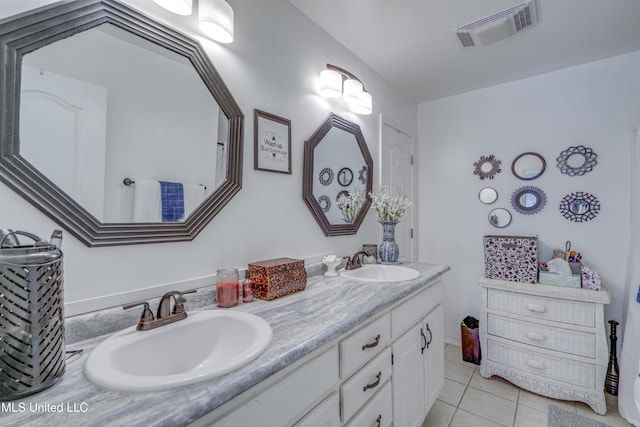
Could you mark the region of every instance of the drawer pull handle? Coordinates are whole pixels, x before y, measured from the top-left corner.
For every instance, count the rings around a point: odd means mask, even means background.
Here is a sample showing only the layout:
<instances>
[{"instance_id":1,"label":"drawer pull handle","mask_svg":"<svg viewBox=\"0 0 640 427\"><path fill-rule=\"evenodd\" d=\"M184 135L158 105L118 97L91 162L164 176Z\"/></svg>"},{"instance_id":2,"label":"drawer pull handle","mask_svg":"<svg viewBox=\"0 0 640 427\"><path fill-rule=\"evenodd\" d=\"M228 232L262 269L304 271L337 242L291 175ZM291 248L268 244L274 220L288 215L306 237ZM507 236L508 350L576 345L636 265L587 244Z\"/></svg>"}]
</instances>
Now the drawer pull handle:
<instances>
[{"instance_id":1,"label":"drawer pull handle","mask_svg":"<svg viewBox=\"0 0 640 427\"><path fill-rule=\"evenodd\" d=\"M537 369L544 369L545 367L543 362L536 360L527 360L526 363L526 365L532 368Z\"/></svg>"},{"instance_id":2,"label":"drawer pull handle","mask_svg":"<svg viewBox=\"0 0 640 427\"><path fill-rule=\"evenodd\" d=\"M427 341L426 348L428 349L433 339L433 335L432 332L429 327L429 324L427 324L426 327L427 331L429 334L429 340Z\"/></svg>"},{"instance_id":3,"label":"drawer pull handle","mask_svg":"<svg viewBox=\"0 0 640 427\"><path fill-rule=\"evenodd\" d=\"M531 340L536 341L542 341L546 340L546 337L544 335L537 332L530 331L532 332L526 332L525 336Z\"/></svg>"},{"instance_id":4,"label":"drawer pull handle","mask_svg":"<svg viewBox=\"0 0 640 427\"><path fill-rule=\"evenodd\" d=\"M377 427L381 427L381 424L382 416L383 415L379 414L376 420L377 425L375 426Z\"/></svg>"},{"instance_id":5,"label":"drawer pull handle","mask_svg":"<svg viewBox=\"0 0 640 427\"><path fill-rule=\"evenodd\" d=\"M533 303L528 303L530 304L526 304L525 308L530 311L533 312L538 313L542 313L546 311L546 308L543 306L539 304Z\"/></svg>"},{"instance_id":6,"label":"drawer pull handle","mask_svg":"<svg viewBox=\"0 0 640 427\"><path fill-rule=\"evenodd\" d=\"M363 388L363 391L367 391L369 389L377 387L379 385L381 378L381 372L380 370L376 376L376 380L373 383L365 385Z\"/></svg>"},{"instance_id":7,"label":"drawer pull handle","mask_svg":"<svg viewBox=\"0 0 640 427\"><path fill-rule=\"evenodd\" d=\"M420 332L422 340L424 340L424 345L421 346L421 354L424 354L424 350L427 348L428 344L427 339L424 333L422 328L420 328Z\"/></svg>"},{"instance_id":8,"label":"drawer pull handle","mask_svg":"<svg viewBox=\"0 0 640 427\"><path fill-rule=\"evenodd\" d=\"M381 336L378 334L371 343L363 345L362 348L363 352L364 351L367 349L376 347L379 344Z\"/></svg>"}]
</instances>

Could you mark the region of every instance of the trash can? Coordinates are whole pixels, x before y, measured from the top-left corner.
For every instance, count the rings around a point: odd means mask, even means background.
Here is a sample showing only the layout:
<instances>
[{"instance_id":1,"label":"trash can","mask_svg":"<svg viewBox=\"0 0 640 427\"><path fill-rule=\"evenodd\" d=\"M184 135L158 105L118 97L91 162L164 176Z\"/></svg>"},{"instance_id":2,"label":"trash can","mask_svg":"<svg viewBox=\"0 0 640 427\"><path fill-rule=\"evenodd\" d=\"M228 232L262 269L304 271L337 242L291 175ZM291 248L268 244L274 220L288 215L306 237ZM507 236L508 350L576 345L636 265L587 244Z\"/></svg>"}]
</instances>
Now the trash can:
<instances>
[{"instance_id":1,"label":"trash can","mask_svg":"<svg viewBox=\"0 0 640 427\"><path fill-rule=\"evenodd\" d=\"M58 246L61 240L61 231L55 230L50 243L28 232L0 229L0 401L13 400L32 394L50 386L65 373L65 364L63 294L63 255ZM26 244L21 243L21 235L33 241Z\"/></svg>"},{"instance_id":2,"label":"trash can","mask_svg":"<svg viewBox=\"0 0 640 427\"><path fill-rule=\"evenodd\" d=\"M462 357L464 361L480 365L481 357L481 353L479 335L479 320L472 316L468 316L463 319L460 326L461 328L461 343Z\"/></svg>"}]
</instances>

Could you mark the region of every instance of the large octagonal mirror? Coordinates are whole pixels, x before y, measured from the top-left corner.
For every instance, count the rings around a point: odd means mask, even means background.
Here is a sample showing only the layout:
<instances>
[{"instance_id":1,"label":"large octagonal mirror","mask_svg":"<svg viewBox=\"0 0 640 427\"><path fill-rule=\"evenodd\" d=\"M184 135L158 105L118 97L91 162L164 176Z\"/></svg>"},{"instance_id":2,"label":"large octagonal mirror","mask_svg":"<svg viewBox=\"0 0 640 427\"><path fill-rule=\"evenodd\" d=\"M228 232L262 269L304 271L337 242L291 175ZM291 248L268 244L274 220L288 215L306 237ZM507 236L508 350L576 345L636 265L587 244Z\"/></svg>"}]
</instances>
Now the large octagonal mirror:
<instances>
[{"instance_id":1,"label":"large octagonal mirror","mask_svg":"<svg viewBox=\"0 0 640 427\"><path fill-rule=\"evenodd\" d=\"M328 118L305 143L303 182L303 198L326 236L348 235L356 233L371 204L368 194L372 191L373 161L359 126L331 113Z\"/></svg>"},{"instance_id":2,"label":"large octagonal mirror","mask_svg":"<svg viewBox=\"0 0 640 427\"><path fill-rule=\"evenodd\" d=\"M80 0L52 6L4 20L0 34L1 60L4 70L0 101L0 179L88 246L97 246L192 240L240 189L242 180L242 137L243 115L218 73L198 42L120 3L110 0Z\"/></svg>"}]
</instances>

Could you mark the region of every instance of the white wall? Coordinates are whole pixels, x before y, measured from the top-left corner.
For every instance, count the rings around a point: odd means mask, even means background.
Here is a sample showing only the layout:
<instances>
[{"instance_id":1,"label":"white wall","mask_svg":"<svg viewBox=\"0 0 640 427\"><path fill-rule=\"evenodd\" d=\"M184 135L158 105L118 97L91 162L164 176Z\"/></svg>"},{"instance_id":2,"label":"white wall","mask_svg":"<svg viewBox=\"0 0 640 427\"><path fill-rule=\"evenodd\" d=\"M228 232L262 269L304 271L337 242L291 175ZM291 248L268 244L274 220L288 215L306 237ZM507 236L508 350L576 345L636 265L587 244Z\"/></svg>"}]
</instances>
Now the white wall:
<instances>
[{"instance_id":1,"label":"white wall","mask_svg":"<svg viewBox=\"0 0 640 427\"><path fill-rule=\"evenodd\" d=\"M567 239L583 256L583 261L601 274L613 297L605 315L607 319L622 320L624 300L627 294L624 290L629 240L629 217L630 171L629 148L632 132L640 123L640 52L612 58L418 105L419 136L418 151L420 207L419 260L452 265L452 270L446 279L445 324L447 339L459 343L459 323L467 314L480 316L480 290L475 281L484 270L482 235L490 234L515 235L538 235L540 244L539 256L544 261L550 259L552 248L563 248ZM589 191L601 201L601 213L589 223L572 223L559 214L560 198L574 191ZM562 175L556 165L556 158L562 150L575 145L591 147L598 155L598 163L593 171L581 177ZM543 189L548 197L547 207L537 215L527 216L519 214L511 208L510 198L513 191L524 185L535 185ZM548 167L541 177L532 181L520 181L511 174L511 162L518 154L533 150L545 156ZM502 172L493 180L480 181L473 173L473 164L480 156L494 154L502 161ZM509 228L497 229L488 224L487 215L493 207L505 207L512 211L513 221ZM491 186L498 190L499 198L493 205L484 205L478 201L478 191L485 186Z\"/></svg>"},{"instance_id":2,"label":"white wall","mask_svg":"<svg viewBox=\"0 0 640 427\"><path fill-rule=\"evenodd\" d=\"M305 258L332 252L340 254L352 253L363 243L377 243L381 237L374 215L369 213L356 236L325 237L302 199L303 142L333 112L360 125L375 162L374 171L377 177L380 113L415 134L416 126L415 104L397 96L393 88L342 46L312 23L285 0L230 1L235 13L235 42L222 46L203 38L203 45L245 115L243 188L193 242L99 248L88 248L67 233L63 245L65 256L65 299L67 303L67 315L162 294L162 286L185 289L191 285L187 280L205 278L196 284L208 282L217 269L234 266L243 267L249 262L283 256ZM292 175L253 170L253 108L264 110L292 120ZM319 97L314 90L318 75L327 63L332 63L350 70L363 80L374 98L374 113L368 117L349 114L340 101L329 101ZM27 230L46 237L58 226L4 185L0 183L0 227ZM150 1L130 0L126 2L196 37L200 36L193 16L185 18L165 12ZM3 4L0 19L54 0L31 0Z\"/></svg>"}]
</instances>

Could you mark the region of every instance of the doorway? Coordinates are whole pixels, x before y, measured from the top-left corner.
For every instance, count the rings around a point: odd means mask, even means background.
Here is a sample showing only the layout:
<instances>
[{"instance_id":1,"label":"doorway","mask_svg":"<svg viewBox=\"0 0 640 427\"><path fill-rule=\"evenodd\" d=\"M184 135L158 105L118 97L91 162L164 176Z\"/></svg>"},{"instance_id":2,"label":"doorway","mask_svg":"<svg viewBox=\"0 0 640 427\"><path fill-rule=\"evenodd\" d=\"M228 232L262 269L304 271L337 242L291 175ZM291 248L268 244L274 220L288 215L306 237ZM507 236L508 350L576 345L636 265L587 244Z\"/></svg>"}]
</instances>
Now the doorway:
<instances>
[{"instance_id":1,"label":"doorway","mask_svg":"<svg viewBox=\"0 0 640 427\"><path fill-rule=\"evenodd\" d=\"M381 117L381 185L388 188L390 195L405 194L413 202L413 206L407 210L405 214L396 227L395 239L399 246L399 261L415 261L417 257L417 243L415 238L414 221L414 213L417 203L414 191L414 137L409 133L403 130L398 126Z\"/></svg>"}]
</instances>

